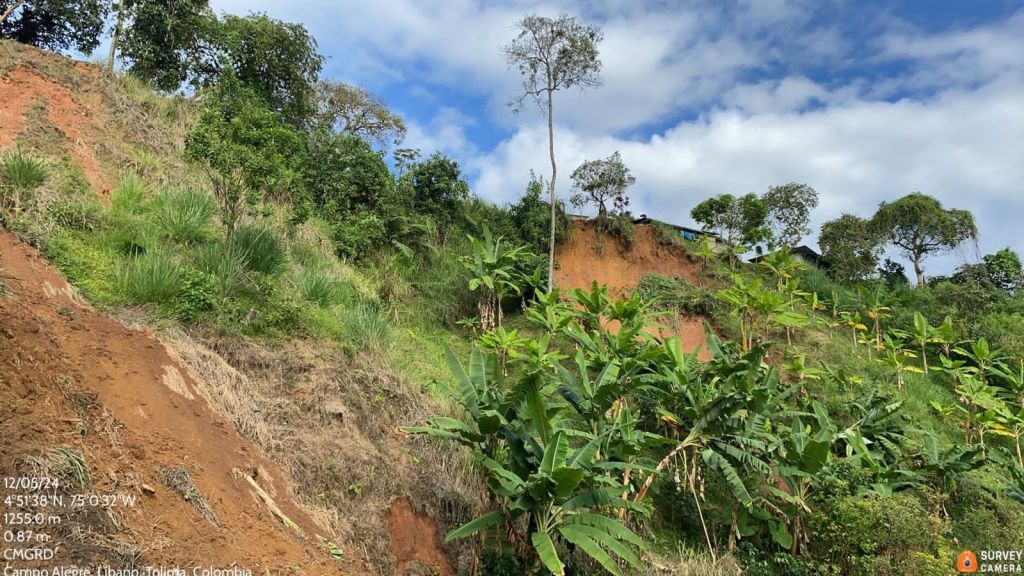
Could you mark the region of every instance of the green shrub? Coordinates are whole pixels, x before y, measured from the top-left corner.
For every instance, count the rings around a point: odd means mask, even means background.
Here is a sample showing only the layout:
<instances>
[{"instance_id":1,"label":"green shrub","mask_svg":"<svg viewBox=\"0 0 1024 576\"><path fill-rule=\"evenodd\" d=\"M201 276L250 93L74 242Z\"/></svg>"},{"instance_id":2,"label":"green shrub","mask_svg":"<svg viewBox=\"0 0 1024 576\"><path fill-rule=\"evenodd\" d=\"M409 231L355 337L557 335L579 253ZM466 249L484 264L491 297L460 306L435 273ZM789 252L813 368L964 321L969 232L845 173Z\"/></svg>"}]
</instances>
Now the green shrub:
<instances>
[{"instance_id":1,"label":"green shrub","mask_svg":"<svg viewBox=\"0 0 1024 576\"><path fill-rule=\"evenodd\" d=\"M385 224L377 215L367 212L360 211L352 214L334 226L332 233L337 252L341 256L348 258L360 258L383 245L386 238L387 232Z\"/></svg>"},{"instance_id":2,"label":"green shrub","mask_svg":"<svg viewBox=\"0 0 1024 576\"><path fill-rule=\"evenodd\" d=\"M971 484L965 484L945 507L951 518L951 532L960 548L968 550L977 550L1020 549L1024 548L1024 506L1008 498L997 499L983 489Z\"/></svg>"},{"instance_id":3,"label":"green shrub","mask_svg":"<svg viewBox=\"0 0 1024 576\"><path fill-rule=\"evenodd\" d=\"M52 223L59 227L73 230L86 231L93 231L100 227L104 218L104 213L102 207L93 195L90 193L79 198L54 203L47 208L47 216Z\"/></svg>"},{"instance_id":4,"label":"green shrub","mask_svg":"<svg viewBox=\"0 0 1024 576\"><path fill-rule=\"evenodd\" d=\"M216 281L209 275L192 268L187 268L182 271L180 292L175 300L174 315L184 322L191 322L205 313L212 311L215 306Z\"/></svg>"},{"instance_id":5,"label":"green shrub","mask_svg":"<svg viewBox=\"0 0 1024 576\"><path fill-rule=\"evenodd\" d=\"M906 574L931 575L948 574L951 569L952 558L942 556L948 553L944 548L943 525L937 518L927 512L916 498L907 494L898 494L890 497L874 496L850 496L833 501L827 510L817 510L807 519L812 536L811 557L821 564L838 568L837 574L852 576L901 576ZM941 566L941 571L930 571L929 564ZM927 558L929 563L922 562Z\"/></svg>"},{"instance_id":6,"label":"green shrub","mask_svg":"<svg viewBox=\"0 0 1024 576\"><path fill-rule=\"evenodd\" d=\"M238 228L231 237L230 243L235 251L244 256L245 266L250 270L269 275L275 275L285 270L287 263L285 248L279 237L271 230L257 226L246 225Z\"/></svg>"},{"instance_id":7,"label":"green shrub","mask_svg":"<svg viewBox=\"0 0 1024 576\"><path fill-rule=\"evenodd\" d=\"M185 243L198 243L207 239L210 234L210 220L216 210L214 202L209 196L202 192L191 190L182 190L163 194L160 198L157 221L165 236L175 241Z\"/></svg>"},{"instance_id":8,"label":"green shrub","mask_svg":"<svg viewBox=\"0 0 1024 576\"><path fill-rule=\"evenodd\" d=\"M673 246L685 248L687 243L678 230L674 227L666 223L658 221L652 221L651 226L654 234L654 238L657 244L665 246Z\"/></svg>"},{"instance_id":9,"label":"green shrub","mask_svg":"<svg viewBox=\"0 0 1024 576\"><path fill-rule=\"evenodd\" d=\"M217 291L222 296L230 296L242 288L247 279L245 263L245 255L233 244L222 242L217 242L200 246L194 258L194 268L211 276Z\"/></svg>"},{"instance_id":10,"label":"green shrub","mask_svg":"<svg viewBox=\"0 0 1024 576\"><path fill-rule=\"evenodd\" d=\"M111 193L111 207L116 212L128 214L136 214L145 211L148 192L147 187L141 178L133 173L127 173L121 176L118 186Z\"/></svg>"},{"instance_id":11,"label":"green shrub","mask_svg":"<svg viewBox=\"0 0 1024 576\"><path fill-rule=\"evenodd\" d=\"M143 254L131 257L117 268L116 283L118 290L130 303L167 303L177 296L180 288L181 270L169 254L162 251L150 251Z\"/></svg>"},{"instance_id":12,"label":"green shrub","mask_svg":"<svg viewBox=\"0 0 1024 576\"><path fill-rule=\"evenodd\" d=\"M631 250L635 241L635 226L632 221L632 217L628 214L617 214L609 216L601 217L594 219L595 231L596 235L606 234L613 237L619 242L623 249L627 251Z\"/></svg>"}]
</instances>

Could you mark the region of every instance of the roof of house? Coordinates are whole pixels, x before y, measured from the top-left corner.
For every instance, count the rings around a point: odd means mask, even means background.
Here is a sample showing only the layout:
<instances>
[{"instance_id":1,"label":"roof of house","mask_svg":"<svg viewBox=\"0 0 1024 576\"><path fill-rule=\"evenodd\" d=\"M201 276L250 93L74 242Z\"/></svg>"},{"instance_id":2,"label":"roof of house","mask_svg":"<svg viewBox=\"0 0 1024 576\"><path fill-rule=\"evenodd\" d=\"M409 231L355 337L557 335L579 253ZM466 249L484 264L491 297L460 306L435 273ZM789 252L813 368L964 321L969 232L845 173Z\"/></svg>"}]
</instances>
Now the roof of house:
<instances>
[{"instance_id":1,"label":"roof of house","mask_svg":"<svg viewBox=\"0 0 1024 576\"><path fill-rule=\"evenodd\" d=\"M789 248L790 254L795 255L799 255L813 262L816 262L822 257L818 252L806 245L801 245L799 246ZM754 263L758 262L765 258L769 254L763 254L750 259L749 262Z\"/></svg>"}]
</instances>

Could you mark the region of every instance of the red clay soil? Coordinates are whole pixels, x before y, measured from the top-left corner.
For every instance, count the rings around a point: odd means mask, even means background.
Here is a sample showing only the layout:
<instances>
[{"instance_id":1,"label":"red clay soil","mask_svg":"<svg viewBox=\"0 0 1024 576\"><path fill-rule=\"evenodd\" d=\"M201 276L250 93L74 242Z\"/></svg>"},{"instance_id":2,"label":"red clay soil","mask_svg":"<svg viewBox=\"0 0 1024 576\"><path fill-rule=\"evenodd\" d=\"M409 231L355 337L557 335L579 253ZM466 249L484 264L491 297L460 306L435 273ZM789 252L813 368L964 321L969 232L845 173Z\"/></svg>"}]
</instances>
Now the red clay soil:
<instances>
[{"instance_id":1,"label":"red clay soil","mask_svg":"<svg viewBox=\"0 0 1024 576\"><path fill-rule=\"evenodd\" d=\"M405 498L399 498L392 503L388 513L388 527L391 539L391 547L395 560L395 576L454 576L455 572L443 550L443 546L436 522L417 514L409 500Z\"/></svg>"},{"instance_id":2,"label":"red clay soil","mask_svg":"<svg viewBox=\"0 0 1024 576\"><path fill-rule=\"evenodd\" d=\"M654 229L648 225L636 225L633 245L628 251L613 237L606 234L597 236L592 223L576 221L570 239L557 247L556 256L555 285L561 288L577 288L588 289L593 281L608 285L611 296L624 296L636 288L644 275L650 273L679 278L696 285L701 263L678 246L658 244ZM703 360L710 359L704 332L704 319L679 316L671 320L669 333L679 334L684 350L691 351L700 346L699 357Z\"/></svg>"},{"instance_id":3,"label":"red clay soil","mask_svg":"<svg viewBox=\"0 0 1024 576\"><path fill-rule=\"evenodd\" d=\"M316 535L327 533L291 500L287 482L278 468L204 403L189 375L150 334L132 330L80 302L63 278L33 250L0 230L0 269L7 294L0 297L0 478L33 474L33 461L61 446L82 453L93 484L72 492L134 495L139 499L133 507L58 509L65 521L52 531L58 559L38 565L51 567L64 563L86 566L96 562L126 562L126 549L142 553L130 562L140 566L178 566L190 573L193 566L243 567L255 574L324 574L357 573L353 564L332 559ZM208 520L194 503L195 492L185 491L190 501L166 485L166 469L186 468L196 489L215 515L216 522ZM251 477L305 534L300 537L276 518L245 476Z\"/></svg>"},{"instance_id":4,"label":"red clay soil","mask_svg":"<svg viewBox=\"0 0 1024 576\"><path fill-rule=\"evenodd\" d=\"M68 152L82 170L94 190L98 192L107 189L108 182L91 147L93 127L100 121L100 107L95 101L85 105L78 102L68 89L23 66L14 69L0 79L0 149L12 148L25 127L25 115L31 104L38 101L45 105L49 122L66 137Z\"/></svg>"}]
</instances>

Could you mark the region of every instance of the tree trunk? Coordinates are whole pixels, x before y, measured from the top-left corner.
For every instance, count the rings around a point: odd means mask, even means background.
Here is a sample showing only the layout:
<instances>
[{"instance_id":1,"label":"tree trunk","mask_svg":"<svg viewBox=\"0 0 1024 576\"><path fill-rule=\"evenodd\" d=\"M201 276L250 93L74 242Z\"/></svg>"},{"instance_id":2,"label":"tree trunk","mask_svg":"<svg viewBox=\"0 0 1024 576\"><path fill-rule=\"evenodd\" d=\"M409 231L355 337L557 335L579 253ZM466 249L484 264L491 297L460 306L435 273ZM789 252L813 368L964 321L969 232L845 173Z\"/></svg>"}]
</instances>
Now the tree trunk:
<instances>
[{"instance_id":1,"label":"tree trunk","mask_svg":"<svg viewBox=\"0 0 1024 576\"><path fill-rule=\"evenodd\" d=\"M112 34L111 45L109 50L107 66L108 70L113 71L116 55L117 46L123 29L125 6L125 0L120 0L118 3L118 8L116 24Z\"/></svg>"},{"instance_id":2,"label":"tree trunk","mask_svg":"<svg viewBox=\"0 0 1024 576\"><path fill-rule=\"evenodd\" d=\"M550 197L550 227L549 250L548 283L548 292L552 291L554 287L554 279L553 275L554 267L555 242L556 230L556 186L557 169L554 150L553 127L553 91L551 87L551 81L549 76L547 95L548 128L549 138L549 153L551 165L551 178L549 183Z\"/></svg>"},{"instance_id":3,"label":"tree trunk","mask_svg":"<svg viewBox=\"0 0 1024 576\"><path fill-rule=\"evenodd\" d=\"M924 273L920 263L921 255L914 255L913 264L915 272L917 279L917 285L919 288L924 286L925 282Z\"/></svg>"},{"instance_id":4,"label":"tree trunk","mask_svg":"<svg viewBox=\"0 0 1024 576\"><path fill-rule=\"evenodd\" d=\"M0 25L20 6L26 2L26 0L16 0L0 17Z\"/></svg>"}]
</instances>

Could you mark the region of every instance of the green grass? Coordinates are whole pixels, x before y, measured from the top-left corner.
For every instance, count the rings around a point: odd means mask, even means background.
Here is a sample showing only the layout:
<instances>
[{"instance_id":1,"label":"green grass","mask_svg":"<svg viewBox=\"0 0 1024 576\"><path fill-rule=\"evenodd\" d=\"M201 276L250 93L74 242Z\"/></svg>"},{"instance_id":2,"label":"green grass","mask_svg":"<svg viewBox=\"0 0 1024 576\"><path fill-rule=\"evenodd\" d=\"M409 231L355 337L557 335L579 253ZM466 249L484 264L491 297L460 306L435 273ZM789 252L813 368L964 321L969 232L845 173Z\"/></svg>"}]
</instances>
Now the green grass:
<instances>
[{"instance_id":1,"label":"green grass","mask_svg":"<svg viewBox=\"0 0 1024 576\"><path fill-rule=\"evenodd\" d=\"M48 177L49 171L44 163L16 149L5 154L0 165L4 180L8 185L24 191L28 191L41 185Z\"/></svg>"},{"instance_id":2,"label":"green grass","mask_svg":"<svg viewBox=\"0 0 1024 576\"><path fill-rule=\"evenodd\" d=\"M214 280L217 290L221 296L230 296L242 289L247 280L245 256L237 246L226 242L217 242L200 246L195 253L194 265L197 269L210 275Z\"/></svg>"},{"instance_id":3,"label":"green grass","mask_svg":"<svg viewBox=\"0 0 1024 576\"><path fill-rule=\"evenodd\" d=\"M187 244L200 243L211 237L210 222L216 211L216 206L211 197L205 193L193 190L181 190L163 193L158 199L158 205L156 219L161 230L166 237L174 241Z\"/></svg>"},{"instance_id":4,"label":"green grass","mask_svg":"<svg viewBox=\"0 0 1024 576\"><path fill-rule=\"evenodd\" d=\"M238 228L231 237L231 247L244 257L245 265L248 270L270 275L275 275L284 271L287 267L287 256L285 248L279 237L271 229L253 225L245 225Z\"/></svg>"},{"instance_id":5,"label":"green grass","mask_svg":"<svg viewBox=\"0 0 1024 576\"><path fill-rule=\"evenodd\" d=\"M145 211L149 192L148 188L144 181L134 173L125 173L121 178L118 185L111 193L111 205L114 213L135 214Z\"/></svg>"},{"instance_id":6,"label":"green grass","mask_svg":"<svg viewBox=\"0 0 1024 576\"><path fill-rule=\"evenodd\" d=\"M170 254L160 250L152 250L137 256L130 257L118 266L116 274L116 284L119 293L123 294L128 302L140 304L146 303L169 304L180 291L181 267L174 261Z\"/></svg>"}]
</instances>

